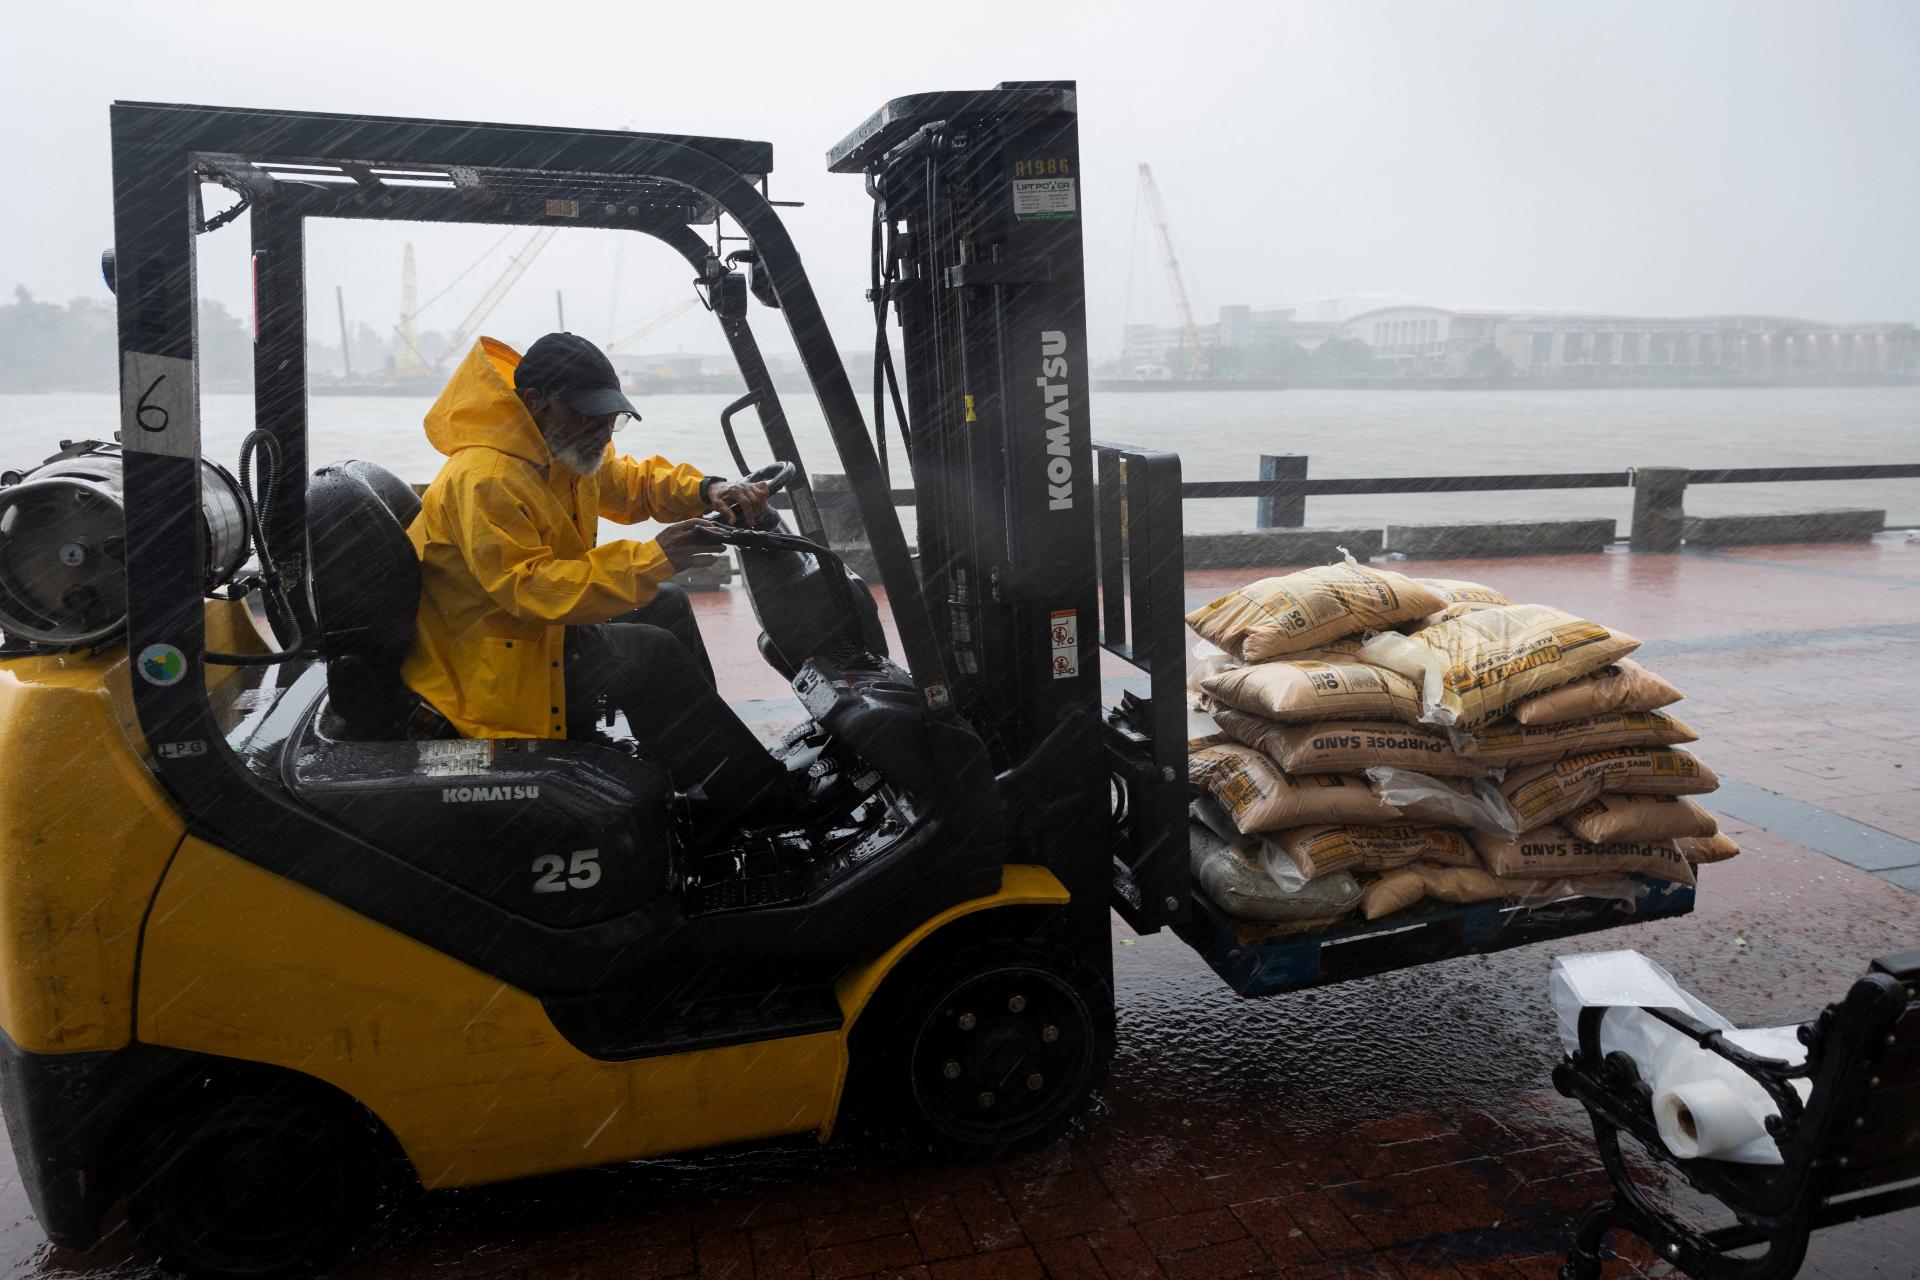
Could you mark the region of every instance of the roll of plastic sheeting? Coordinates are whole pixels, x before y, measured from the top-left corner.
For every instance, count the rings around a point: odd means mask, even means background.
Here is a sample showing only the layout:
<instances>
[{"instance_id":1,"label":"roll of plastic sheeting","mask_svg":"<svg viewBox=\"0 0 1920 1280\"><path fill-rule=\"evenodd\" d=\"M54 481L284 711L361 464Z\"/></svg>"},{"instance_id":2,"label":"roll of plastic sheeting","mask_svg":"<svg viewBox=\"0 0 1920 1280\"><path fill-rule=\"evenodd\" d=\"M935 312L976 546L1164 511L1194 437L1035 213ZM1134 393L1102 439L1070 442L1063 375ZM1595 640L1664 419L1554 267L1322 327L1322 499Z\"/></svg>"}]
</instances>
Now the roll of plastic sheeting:
<instances>
[{"instance_id":1,"label":"roll of plastic sheeting","mask_svg":"<svg viewBox=\"0 0 1920 1280\"><path fill-rule=\"evenodd\" d=\"M1778 1111L1773 1101L1755 1081L1729 1062L1677 1036L1651 1079L1655 1117L1663 1141L1675 1157L1716 1159L1749 1164L1780 1164L1781 1156L1765 1125ZM1797 1026L1725 1032L1727 1042L1763 1057L1795 1063L1805 1060L1805 1047L1798 1043ZM1791 1083L1804 1103L1810 1092L1810 1081L1796 1080Z\"/></svg>"},{"instance_id":2,"label":"roll of plastic sheeting","mask_svg":"<svg viewBox=\"0 0 1920 1280\"><path fill-rule=\"evenodd\" d=\"M1795 1026L1741 1030L1679 986L1661 966L1631 950L1556 958L1549 984L1562 1042L1569 1052L1577 1050L1580 1011L1590 1007L1606 1008L1599 1037L1602 1054L1626 1053L1651 1089L1660 1136L1673 1155L1683 1159L1706 1158L1746 1164L1781 1164L1782 1158L1765 1125L1779 1111L1766 1091L1740 1068L1643 1011L1651 1007L1682 1014L1722 1034L1728 1043L1763 1057L1797 1065L1806 1058ZM1803 1101L1811 1089L1808 1081L1792 1082Z\"/></svg>"}]
</instances>

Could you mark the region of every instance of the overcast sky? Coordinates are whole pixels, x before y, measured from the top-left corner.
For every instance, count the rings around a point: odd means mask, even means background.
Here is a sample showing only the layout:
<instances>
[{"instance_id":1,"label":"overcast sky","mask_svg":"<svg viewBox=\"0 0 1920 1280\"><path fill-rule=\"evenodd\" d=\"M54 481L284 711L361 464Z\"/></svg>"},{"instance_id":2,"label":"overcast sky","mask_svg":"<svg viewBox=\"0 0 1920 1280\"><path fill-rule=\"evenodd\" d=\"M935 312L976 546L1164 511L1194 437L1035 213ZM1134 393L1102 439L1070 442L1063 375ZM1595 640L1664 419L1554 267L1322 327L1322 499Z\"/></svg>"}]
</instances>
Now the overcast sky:
<instances>
[{"instance_id":1,"label":"overcast sky","mask_svg":"<svg viewBox=\"0 0 1920 1280\"><path fill-rule=\"evenodd\" d=\"M858 179L825 173L823 151L890 96L1018 79L1078 79L1092 348L1113 355L1123 320L1168 321L1173 314L1148 227L1136 224L1135 165L1153 164L1194 293L1209 307L1375 293L1461 306L1505 305L1667 314L1744 311L1837 320L1920 319L1920 4L1852 3L1189 3L829 5L731 0L727 4L539 3L120 4L11 5L0 51L0 102L11 125L9 198L0 203L0 290L19 282L44 299L104 295L94 263L110 237L107 104L117 97L766 138L775 145L774 196L808 202L788 218L842 348L864 346L868 207ZM686 297L685 268L652 242L636 240L620 260L608 234L563 233L495 313L486 330L520 343L552 327L555 289L565 290L569 327L603 340L632 329ZM397 314L401 243L414 240L424 302L500 238L497 229L330 225L309 242L314 321L331 336L333 285L343 285L351 318L388 328ZM245 230L238 225L202 243L202 289L239 310L245 305ZM421 315L423 327L450 329L506 261L506 247ZM635 348L720 350L710 319L698 312L661 329Z\"/></svg>"}]
</instances>

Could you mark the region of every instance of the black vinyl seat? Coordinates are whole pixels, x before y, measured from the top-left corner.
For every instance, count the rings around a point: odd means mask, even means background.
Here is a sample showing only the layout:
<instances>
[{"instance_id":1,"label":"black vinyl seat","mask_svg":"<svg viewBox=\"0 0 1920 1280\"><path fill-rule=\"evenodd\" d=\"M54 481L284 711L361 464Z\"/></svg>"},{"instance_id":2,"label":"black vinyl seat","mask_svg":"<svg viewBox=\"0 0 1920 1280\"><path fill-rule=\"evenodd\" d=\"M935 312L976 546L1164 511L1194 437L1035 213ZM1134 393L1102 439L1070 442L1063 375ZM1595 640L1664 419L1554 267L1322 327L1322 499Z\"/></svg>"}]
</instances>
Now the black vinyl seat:
<instances>
[{"instance_id":1,"label":"black vinyl seat","mask_svg":"<svg viewBox=\"0 0 1920 1280\"><path fill-rule=\"evenodd\" d=\"M422 505L408 485L377 465L353 460L322 467L311 479L307 495L313 594L326 660L326 695L312 700L279 763L283 784L303 801L394 856L526 920L556 931L642 918L654 933L670 923L672 783L659 765L585 742L530 739L469 740L415 728L421 703L399 678L414 632L421 591L421 567L405 530Z\"/></svg>"},{"instance_id":2,"label":"black vinyl seat","mask_svg":"<svg viewBox=\"0 0 1920 1280\"><path fill-rule=\"evenodd\" d=\"M420 500L403 480L375 464L356 460L330 464L316 471L309 485L307 499L313 597L326 655L329 701L347 739L373 741L405 738L419 702L400 679L400 667L414 634L421 586L420 564L405 530L421 509Z\"/></svg>"}]
</instances>

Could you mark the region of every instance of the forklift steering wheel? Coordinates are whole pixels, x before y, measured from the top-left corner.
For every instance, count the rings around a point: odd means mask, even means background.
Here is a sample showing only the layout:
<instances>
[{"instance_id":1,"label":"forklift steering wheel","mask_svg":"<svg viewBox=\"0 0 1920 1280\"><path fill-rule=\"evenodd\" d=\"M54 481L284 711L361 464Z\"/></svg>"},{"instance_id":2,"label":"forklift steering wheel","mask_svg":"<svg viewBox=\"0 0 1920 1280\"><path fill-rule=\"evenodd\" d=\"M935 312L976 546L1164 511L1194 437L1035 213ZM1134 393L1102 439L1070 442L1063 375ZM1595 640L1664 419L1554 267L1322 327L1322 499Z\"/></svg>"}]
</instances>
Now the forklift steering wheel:
<instances>
[{"instance_id":1,"label":"forklift steering wheel","mask_svg":"<svg viewBox=\"0 0 1920 1280\"><path fill-rule=\"evenodd\" d=\"M790 462L776 462L753 472L745 478L747 483L766 483L770 494L779 492L794 479L798 471L796 465Z\"/></svg>"},{"instance_id":2,"label":"forklift steering wheel","mask_svg":"<svg viewBox=\"0 0 1920 1280\"><path fill-rule=\"evenodd\" d=\"M716 526L702 530L696 540L713 544L726 543L743 546L757 545L751 537L743 538L727 535L780 532L783 526L778 515L770 506L763 513L760 525L754 530L739 529L729 526ZM797 477L798 469L795 464L783 461L774 463L755 471L745 478L745 483L766 483L770 495L779 492Z\"/></svg>"},{"instance_id":3,"label":"forklift steering wheel","mask_svg":"<svg viewBox=\"0 0 1920 1280\"><path fill-rule=\"evenodd\" d=\"M744 479L746 483L766 483L770 495L779 492L794 480L798 473L798 468L794 463L781 461L756 470ZM776 531L782 528L779 515L770 506L762 512L758 528L762 530Z\"/></svg>"}]
</instances>

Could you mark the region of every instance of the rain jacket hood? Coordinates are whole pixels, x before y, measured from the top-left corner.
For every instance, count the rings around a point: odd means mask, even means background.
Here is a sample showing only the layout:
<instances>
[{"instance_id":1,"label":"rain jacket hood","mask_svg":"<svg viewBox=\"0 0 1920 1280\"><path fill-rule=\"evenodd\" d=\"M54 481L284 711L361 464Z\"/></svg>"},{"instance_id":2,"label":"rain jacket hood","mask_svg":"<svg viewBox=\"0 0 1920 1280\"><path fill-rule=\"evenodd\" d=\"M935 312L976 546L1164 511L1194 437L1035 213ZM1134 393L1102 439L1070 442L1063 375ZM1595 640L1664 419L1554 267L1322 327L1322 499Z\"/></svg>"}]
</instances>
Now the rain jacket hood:
<instances>
[{"instance_id":1,"label":"rain jacket hood","mask_svg":"<svg viewBox=\"0 0 1920 1280\"><path fill-rule=\"evenodd\" d=\"M422 565L421 595L413 643L401 669L404 682L469 737L563 737L568 725L563 673L565 626L601 623L652 600L674 569L657 543L622 540L598 544L598 521L682 520L701 514L701 471L656 457L636 461L611 450L596 475L580 477L554 459L534 419L512 389L519 353L492 338L481 338L464 358L424 419L427 438L448 460L425 493L421 511L407 530Z\"/></svg>"},{"instance_id":2,"label":"rain jacket hood","mask_svg":"<svg viewBox=\"0 0 1920 1280\"><path fill-rule=\"evenodd\" d=\"M554 461L536 422L514 389L513 378L521 357L510 346L484 336L476 342L428 412L424 423L428 440L440 453L451 457L464 448L476 446L489 448L544 468Z\"/></svg>"}]
</instances>

